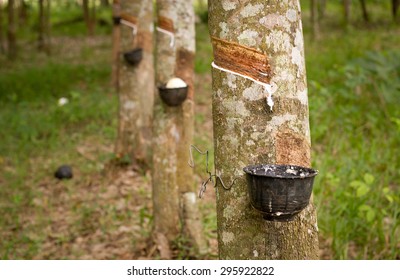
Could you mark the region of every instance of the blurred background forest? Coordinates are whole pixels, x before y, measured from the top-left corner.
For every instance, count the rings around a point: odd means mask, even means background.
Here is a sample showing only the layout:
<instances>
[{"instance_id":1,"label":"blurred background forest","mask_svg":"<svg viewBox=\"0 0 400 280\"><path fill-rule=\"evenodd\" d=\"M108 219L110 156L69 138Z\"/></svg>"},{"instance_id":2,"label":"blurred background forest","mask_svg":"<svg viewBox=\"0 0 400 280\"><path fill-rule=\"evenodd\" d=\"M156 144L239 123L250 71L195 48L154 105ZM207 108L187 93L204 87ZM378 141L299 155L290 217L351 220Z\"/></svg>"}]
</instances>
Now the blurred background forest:
<instances>
[{"instance_id":1,"label":"blurred background forest","mask_svg":"<svg viewBox=\"0 0 400 280\"><path fill-rule=\"evenodd\" d=\"M118 96L111 82L112 15L111 0L92 1L86 0L0 0L0 259L120 259L157 258L145 244L152 227L151 177L149 171L131 168L129 159L120 159L116 165L114 150L118 119ZM325 259L400 259L400 158L397 153L400 143L400 18L397 11L400 1L392 0L313 0L301 1L304 32L309 95L313 166L321 172L315 181L314 194L320 233L320 258ZM196 17L195 145L213 151L212 133L210 64L212 60L212 51L207 28L207 2L200 0L195 1ZM206 256L196 256L182 239L176 239L174 259L216 259L217 255L215 199L214 192L210 187L201 202L204 230L210 249ZM72 165L75 174L72 180L60 181L52 177L56 168L65 163ZM201 184L202 169L197 167L196 184Z\"/></svg>"}]
</instances>

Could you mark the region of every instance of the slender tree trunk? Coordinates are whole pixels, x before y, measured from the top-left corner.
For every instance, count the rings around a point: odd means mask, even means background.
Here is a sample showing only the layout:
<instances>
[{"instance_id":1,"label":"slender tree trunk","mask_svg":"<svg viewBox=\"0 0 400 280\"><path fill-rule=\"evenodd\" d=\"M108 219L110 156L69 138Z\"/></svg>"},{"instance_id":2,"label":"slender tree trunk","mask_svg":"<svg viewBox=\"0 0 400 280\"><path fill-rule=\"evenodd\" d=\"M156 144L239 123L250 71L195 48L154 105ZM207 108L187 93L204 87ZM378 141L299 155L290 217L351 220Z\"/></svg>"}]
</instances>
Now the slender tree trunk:
<instances>
[{"instance_id":1,"label":"slender tree trunk","mask_svg":"<svg viewBox=\"0 0 400 280\"><path fill-rule=\"evenodd\" d=\"M153 5L146 5L145 1L131 0L120 0L121 12L129 19L135 18L134 24L137 29L137 33L133 34L133 28L125 25L121 25L121 42L119 96L119 124L118 139L116 145L116 155L121 156L128 155L135 164L144 165L149 165L151 158L152 124L154 97L154 77L153 54ZM127 63L122 54L139 48L143 50L143 57L139 64L134 66Z\"/></svg>"},{"instance_id":2,"label":"slender tree trunk","mask_svg":"<svg viewBox=\"0 0 400 280\"><path fill-rule=\"evenodd\" d=\"M8 51L8 56L10 59L14 59L17 55L16 31L15 16L15 0L8 0L8 8L7 6L8 14L8 27L7 31Z\"/></svg>"},{"instance_id":3,"label":"slender tree trunk","mask_svg":"<svg viewBox=\"0 0 400 280\"><path fill-rule=\"evenodd\" d=\"M311 8L311 15L312 33L314 38L317 39L319 38L319 25L318 6L318 0L311 0L311 4L310 2Z\"/></svg>"},{"instance_id":4,"label":"slender tree trunk","mask_svg":"<svg viewBox=\"0 0 400 280\"><path fill-rule=\"evenodd\" d=\"M82 5L84 18L87 28L88 35L90 36L94 35L95 31L96 19L96 10L95 3L94 1L86 0L82 0Z\"/></svg>"},{"instance_id":5,"label":"slender tree trunk","mask_svg":"<svg viewBox=\"0 0 400 280\"><path fill-rule=\"evenodd\" d=\"M190 195L194 190L192 169L187 164L189 156L188 151L193 139L193 128L194 122L193 115L194 105L193 100L194 90L193 86L195 41L193 1L157 0L158 29L157 38L157 52L156 85L166 84L172 77L178 77L185 81L189 88L188 97L183 104L177 107L168 107L157 96L155 104L154 117L153 170L154 239L160 245L165 238L170 243L181 233L181 222L185 228L184 232L190 235L192 231L186 227L198 226L197 232L201 230L198 218L192 215L198 211L192 210L197 208L197 204L189 205L184 201L193 201L190 197L195 199L195 195ZM200 252L204 249L204 242L198 240L196 236L192 235L193 242ZM168 257L169 248L160 248L161 256ZM181 205L186 209L182 215ZM187 214L193 216L188 218Z\"/></svg>"},{"instance_id":6,"label":"slender tree trunk","mask_svg":"<svg viewBox=\"0 0 400 280\"><path fill-rule=\"evenodd\" d=\"M343 4L344 18L345 26L348 26L350 24L351 10L351 0L343 0Z\"/></svg>"},{"instance_id":7,"label":"slender tree trunk","mask_svg":"<svg viewBox=\"0 0 400 280\"><path fill-rule=\"evenodd\" d=\"M121 14L120 7L120 1L118 0L114 0L112 8L113 20L112 43L112 76L111 78L112 84L118 92L119 86L118 87L119 73L119 63L120 47L121 33L121 29L119 19Z\"/></svg>"},{"instance_id":8,"label":"slender tree trunk","mask_svg":"<svg viewBox=\"0 0 400 280\"><path fill-rule=\"evenodd\" d=\"M38 50L50 54L50 1L48 0L39 0L39 14L38 43Z\"/></svg>"},{"instance_id":9,"label":"slender tree trunk","mask_svg":"<svg viewBox=\"0 0 400 280\"><path fill-rule=\"evenodd\" d=\"M326 5L326 0L317 0L318 2L318 10L319 18L322 19L325 17Z\"/></svg>"},{"instance_id":10,"label":"slender tree trunk","mask_svg":"<svg viewBox=\"0 0 400 280\"><path fill-rule=\"evenodd\" d=\"M3 0L0 0L0 53L3 54L5 53L4 36L4 31L3 14Z\"/></svg>"},{"instance_id":11,"label":"slender tree trunk","mask_svg":"<svg viewBox=\"0 0 400 280\"><path fill-rule=\"evenodd\" d=\"M18 26L24 27L28 22L28 14L29 16L28 10L28 6L24 0L19 0L17 4L16 2L16 6L18 7Z\"/></svg>"},{"instance_id":12,"label":"slender tree trunk","mask_svg":"<svg viewBox=\"0 0 400 280\"><path fill-rule=\"evenodd\" d=\"M369 17L367 9L365 0L360 0L361 7L362 11L363 18L365 22L369 22Z\"/></svg>"},{"instance_id":13,"label":"slender tree trunk","mask_svg":"<svg viewBox=\"0 0 400 280\"><path fill-rule=\"evenodd\" d=\"M392 11L393 19L396 20L397 18L397 14L400 4L400 0L392 0Z\"/></svg>"},{"instance_id":14,"label":"slender tree trunk","mask_svg":"<svg viewBox=\"0 0 400 280\"><path fill-rule=\"evenodd\" d=\"M213 114L215 159L216 173L227 186L233 184L229 190L224 189L219 180L216 188L219 253L220 259L318 259L318 232L315 208L312 203L291 222L277 222L265 221L250 205L243 168L250 164L264 163L275 164L293 164L307 166L311 165L307 90L300 5L298 0L281 1L277 0L265 1L256 0L228 2L216 0L209 0L209 28L213 46L215 63L212 70L213 86ZM272 85L272 98L275 104L271 111L266 102L265 84ZM228 71L239 73L244 77Z\"/></svg>"},{"instance_id":15,"label":"slender tree trunk","mask_svg":"<svg viewBox=\"0 0 400 280\"><path fill-rule=\"evenodd\" d=\"M110 5L109 0L101 0L101 6L106 7L108 7Z\"/></svg>"}]
</instances>

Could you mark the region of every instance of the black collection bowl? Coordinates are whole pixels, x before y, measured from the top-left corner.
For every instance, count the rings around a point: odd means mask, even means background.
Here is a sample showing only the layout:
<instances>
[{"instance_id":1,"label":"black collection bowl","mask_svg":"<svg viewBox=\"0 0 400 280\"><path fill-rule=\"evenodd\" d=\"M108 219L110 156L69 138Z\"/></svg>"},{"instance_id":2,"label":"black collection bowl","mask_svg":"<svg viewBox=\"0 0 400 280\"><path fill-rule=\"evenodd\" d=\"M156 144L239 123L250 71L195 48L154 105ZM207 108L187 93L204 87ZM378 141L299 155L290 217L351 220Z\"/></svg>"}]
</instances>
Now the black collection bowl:
<instances>
[{"instance_id":1,"label":"black collection bowl","mask_svg":"<svg viewBox=\"0 0 400 280\"><path fill-rule=\"evenodd\" d=\"M188 86L184 87L174 88L167 88L164 86L160 86L159 88L158 86L160 96L163 102L169 106L173 106L172 107L181 105L186 98L187 98L188 90Z\"/></svg>"},{"instance_id":2,"label":"black collection bowl","mask_svg":"<svg viewBox=\"0 0 400 280\"><path fill-rule=\"evenodd\" d=\"M130 65L135 66L139 64L143 57L143 49L141 48L136 48L136 49L126 52L123 55L126 62Z\"/></svg>"},{"instance_id":3,"label":"black collection bowl","mask_svg":"<svg viewBox=\"0 0 400 280\"><path fill-rule=\"evenodd\" d=\"M309 200L312 192L314 178L318 173L318 171L310 168L293 165L280 165L260 164L258 165L251 165L247 166L243 169L246 174L247 182L251 205L257 210L262 213L264 219L272 221L290 221L309 204Z\"/></svg>"}]
</instances>

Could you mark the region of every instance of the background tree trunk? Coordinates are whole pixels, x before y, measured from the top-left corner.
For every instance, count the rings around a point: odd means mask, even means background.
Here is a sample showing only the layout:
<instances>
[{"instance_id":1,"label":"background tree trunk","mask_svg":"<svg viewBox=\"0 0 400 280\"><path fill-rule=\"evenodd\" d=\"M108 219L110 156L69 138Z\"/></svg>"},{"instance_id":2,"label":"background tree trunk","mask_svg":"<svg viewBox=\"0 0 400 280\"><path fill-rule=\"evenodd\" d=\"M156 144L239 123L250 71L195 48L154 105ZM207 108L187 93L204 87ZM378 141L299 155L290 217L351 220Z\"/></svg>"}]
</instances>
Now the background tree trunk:
<instances>
[{"instance_id":1,"label":"background tree trunk","mask_svg":"<svg viewBox=\"0 0 400 280\"><path fill-rule=\"evenodd\" d=\"M82 4L84 19L87 27L88 33L89 36L93 36L95 32L96 18L96 8L95 1L86 0L82 0Z\"/></svg>"},{"instance_id":2,"label":"background tree trunk","mask_svg":"<svg viewBox=\"0 0 400 280\"><path fill-rule=\"evenodd\" d=\"M194 110L193 96L194 92L193 80L195 43L194 16L193 1L157 0L158 27L157 38L157 52L156 85L166 84L172 77L178 77L185 81L189 88L188 97L182 105L177 107L168 107L157 96L155 104L154 118L153 171L154 236L156 243L161 244L160 238L167 239L169 243L178 237L181 231L181 222L187 226L195 224L201 228L198 218L183 218L181 207L184 195L194 191L192 170L187 164L189 157L189 147L193 140ZM201 252L205 242L199 242L195 236L191 236L195 245ZM199 211L192 211L198 207L195 201L193 205L187 205L186 213L194 213ZM163 32L168 31L174 34L174 44L171 46L171 37ZM198 220L196 222L183 223L182 218L186 221ZM191 230L183 230L190 235ZM161 256L169 254L161 252ZM193 198L197 196L186 195ZM163 248L168 252L168 248Z\"/></svg>"},{"instance_id":3,"label":"background tree trunk","mask_svg":"<svg viewBox=\"0 0 400 280\"><path fill-rule=\"evenodd\" d=\"M361 7L362 11L363 18L365 22L369 22L369 17L367 9L365 0L360 0Z\"/></svg>"},{"instance_id":4,"label":"background tree trunk","mask_svg":"<svg viewBox=\"0 0 400 280\"><path fill-rule=\"evenodd\" d=\"M118 92L119 88L119 64L120 58L119 60L120 50L121 30L120 23L118 22L118 18L119 18L121 13L120 8L120 1L118 0L114 0L113 3L112 10L113 20L112 43L112 74L111 81L112 79L112 84Z\"/></svg>"},{"instance_id":5,"label":"background tree trunk","mask_svg":"<svg viewBox=\"0 0 400 280\"><path fill-rule=\"evenodd\" d=\"M16 31L15 16L15 0L8 0L8 5L7 9L8 15L8 27L7 31L8 51L8 55L9 59L15 59L17 55Z\"/></svg>"},{"instance_id":6,"label":"background tree trunk","mask_svg":"<svg viewBox=\"0 0 400 280\"><path fill-rule=\"evenodd\" d=\"M344 18L344 22L345 26L348 26L350 24L351 8L351 0L343 0L343 6Z\"/></svg>"},{"instance_id":7,"label":"background tree trunk","mask_svg":"<svg viewBox=\"0 0 400 280\"><path fill-rule=\"evenodd\" d=\"M4 30L3 15L3 0L0 0L0 53L3 54L5 53L4 34Z\"/></svg>"},{"instance_id":8,"label":"background tree trunk","mask_svg":"<svg viewBox=\"0 0 400 280\"><path fill-rule=\"evenodd\" d=\"M212 71L213 85L213 114L216 175L220 175L226 186L234 183L230 190L225 190L219 182L216 188L219 253L220 259L318 259L318 232L316 214L312 203L291 222L275 222L265 221L250 205L243 168L248 165L257 163L310 165L310 139L307 91L300 7L299 0L280 1L276 0L268 1L252 0L241 2L209 0L209 28L214 48L214 58L227 56L227 67L237 67L237 71L251 71L251 68L229 51L233 49L252 58L256 52L264 70L258 79L268 79L272 86L274 105L272 113L266 103L265 93L262 86L246 78L226 72L214 67Z\"/></svg>"},{"instance_id":9,"label":"background tree trunk","mask_svg":"<svg viewBox=\"0 0 400 280\"><path fill-rule=\"evenodd\" d=\"M311 0L311 4L310 2L311 8L310 6L311 11L311 15L312 33L314 38L317 39L318 39L319 35L319 21L318 4L318 0Z\"/></svg>"},{"instance_id":10,"label":"background tree trunk","mask_svg":"<svg viewBox=\"0 0 400 280\"><path fill-rule=\"evenodd\" d=\"M396 20L397 18L397 14L400 4L400 0L392 0L392 11L393 19Z\"/></svg>"},{"instance_id":11,"label":"background tree trunk","mask_svg":"<svg viewBox=\"0 0 400 280\"><path fill-rule=\"evenodd\" d=\"M18 26L20 26L23 28L28 22L29 15L28 8L29 7L25 0L19 0L19 1L15 3L15 5L17 8L18 12L18 16L17 20L18 22Z\"/></svg>"},{"instance_id":12,"label":"background tree trunk","mask_svg":"<svg viewBox=\"0 0 400 280\"><path fill-rule=\"evenodd\" d=\"M109 0L101 0L101 6L106 7L108 7L110 5Z\"/></svg>"},{"instance_id":13,"label":"background tree trunk","mask_svg":"<svg viewBox=\"0 0 400 280\"><path fill-rule=\"evenodd\" d=\"M119 95L119 124L118 139L116 145L116 154L121 157L128 155L134 163L141 165L148 165L151 160L152 122L154 98L154 77L153 54L153 5L149 5L145 3L147 1L131 0L120 0L121 12L128 16L136 18L137 35L133 35L133 30L131 26L121 25L121 43ZM131 51L140 47L143 51L143 58L137 66L130 65L125 62L122 53Z\"/></svg>"},{"instance_id":14,"label":"background tree trunk","mask_svg":"<svg viewBox=\"0 0 400 280\"><path fill-rule=\"evenodd\" d=\"M38 43L38 50L50 54L50 1L48 0L39 0L39 14Z\"/></svg>"},{"instance_id":15,"label":"background tree trunk","mask_svg":"<svg viewBox=\"0 0 400 280\"><path fill-rule=\"evenodd\" d=\"M323 19L325 17L326 5L326 0L317 0L318 2L318 9L319 19Z\"/></svg>"}]
</instances>

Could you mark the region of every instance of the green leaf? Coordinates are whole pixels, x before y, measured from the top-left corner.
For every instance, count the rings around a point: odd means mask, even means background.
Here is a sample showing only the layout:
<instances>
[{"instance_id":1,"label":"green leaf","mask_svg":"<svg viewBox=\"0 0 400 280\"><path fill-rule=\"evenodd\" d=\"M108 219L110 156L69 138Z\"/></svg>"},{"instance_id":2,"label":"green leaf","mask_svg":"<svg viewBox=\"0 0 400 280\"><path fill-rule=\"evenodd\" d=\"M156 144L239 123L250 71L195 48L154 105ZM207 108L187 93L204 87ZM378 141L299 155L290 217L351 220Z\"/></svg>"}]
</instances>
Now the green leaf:
<instances>
[{"instance_id":1,"label":"green leaf","mask_svg":"<svg viewBox=\"0 0 400 280\"><path fill-rule=\"evenodd\" d=\"M389 195L387 195L385 196L387 200L391 203L393 203L394 199L393 196Z\"/></svg>"},{"instance_id":2,"label":"green leaf","mask_svg":"<svg viewBox=\"0 0 400 280\"><path fill-rule=\"evenodd\" d=\"M368 212L367 210L366 216L367 222L370 222L374 220L375 216L375 211L371 208Z\"/></svg>"},{"instance_id":3,"label":"green leaf","mask_svg":"<svg viewBox=\"0 0 400 280\"><path fill-rule=\"evenodd\" d=\"M350 186L356 189L362 186L365 186L365 183L357 180L350 182Z\"/></svg>"},{"instance_id":4,"label":"green leaf","mask_svg":"<svg viewBox=\"0 0 400 280\"><path fill-rule=\"evenodd\" d=\"M358 209L359 211L366 212L371 210L371 207L368 205L361 205Z\"/></svg>"},{"instance_id":5,"label":"green leaf","mask_svg":"<svg viewBox=\"0 0 400 280\"><path fill-rule=\"evenodd\" d=\"M364 176L364 180L366 184L371 185L374 181L375 180L374 176L368 173L367 172Z\"/></svg>"},{"instance_id":6,"label":"green leaf","mask_svg":"<svg viewBox=\"0 0 400 280\"><path fill-rule=\"evenodd\" d=\"M356 192L356 196L359 197L363 196L369 192L369 187L367 185L363 184L364 185L360 185L357 189Z\"/></svg>"}]
</instances>

